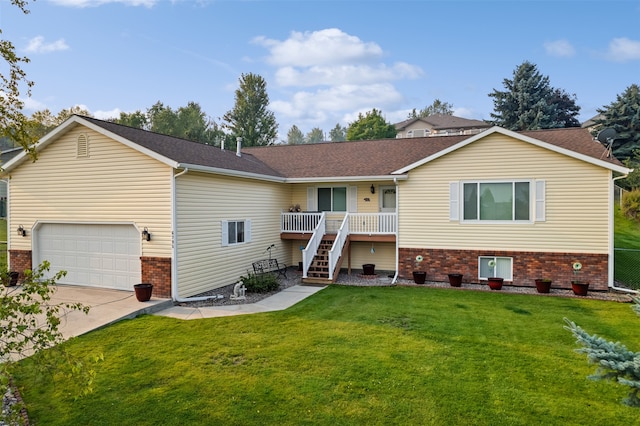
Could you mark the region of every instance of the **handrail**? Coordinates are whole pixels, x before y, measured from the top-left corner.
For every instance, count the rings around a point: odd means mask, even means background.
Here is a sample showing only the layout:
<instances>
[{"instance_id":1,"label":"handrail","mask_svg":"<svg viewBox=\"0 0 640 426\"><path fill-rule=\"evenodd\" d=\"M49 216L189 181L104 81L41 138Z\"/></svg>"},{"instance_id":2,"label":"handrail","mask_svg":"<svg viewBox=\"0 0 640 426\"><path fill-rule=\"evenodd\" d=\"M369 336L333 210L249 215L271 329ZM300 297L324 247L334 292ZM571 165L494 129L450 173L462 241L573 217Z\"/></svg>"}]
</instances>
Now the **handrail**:
<instances>
[{"instance_id":1,"label":"handrail","mask_svg":"<svg viewBox=\"0 0 640 426\"><path fill-rule=\"evenodd\" d=\"M342 251L348 237L350 228L349 213L346 214L338 231L335 239L331 249L329 252L329 280L332 281L333 280L334 270L342 253Z\"/></svg>"},{"instance_id":2,"label":"handrail","mask_svg":"<svg viewBox=\"0 0 640 426\"><path fill-rule=\"evenodd\" d=\"M321 212L282 212L281 217L281 232L286 232L309 233L313 232L317 225L321 216L325 213Z\"/></svg>"},{"instance_id":3,"label":"handrail","mask_svg":"<svg viewBox=\"0 0 640 426\"><path fill-rule=\"evenodd\" d=\"M378 234L395 234L397 229L397 213L350 213L349 215L350 219L349 224L351 234L367 234L371 235Z\"/></svg>"},{"instance_id":4,"label":"handrail","mask_svg":"<svg viewBox=\"0 0 640 426\"><path fill-rule=\"evenodd\" d=\"M302 250L303 273L303 278L308 278L308 270L311 265L319 247L324 236L326 232L326 219L325 212L322 212L319 219L317 224L313 230L313 233L306 247Z\"/></svg>"}]
</instances>

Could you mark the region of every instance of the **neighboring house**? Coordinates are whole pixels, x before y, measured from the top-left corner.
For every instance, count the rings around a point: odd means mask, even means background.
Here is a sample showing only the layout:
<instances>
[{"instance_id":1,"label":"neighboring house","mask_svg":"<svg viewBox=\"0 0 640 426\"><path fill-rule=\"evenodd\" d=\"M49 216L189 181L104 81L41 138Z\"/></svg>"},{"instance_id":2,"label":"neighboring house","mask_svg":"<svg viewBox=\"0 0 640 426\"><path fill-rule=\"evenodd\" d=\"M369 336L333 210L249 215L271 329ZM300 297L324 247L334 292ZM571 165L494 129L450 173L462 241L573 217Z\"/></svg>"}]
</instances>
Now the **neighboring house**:
<instances>
[{"instance_id":1,"label":"neighboring house","mask_svg":"<svg viewBox=\"0 0 640 426\"><path fill-rule=\"evenodd\" d=\"M483 121L463 118L445 114L435 114L427 117L420 117L412 118L396 124L395 125L397 131L396 138L404 138L434 136L463 135L471 135L476 134L491 127L491 125Z\"/></svg>"},{"instance_id":2,"label":"neighboring house","mask_svg":"<svg viewBox=\"0 0 640 426\"><path fill-rule=\"evenodd\" d=\"M17 155L22 151L21 147L16 148L14 147L2 146L7 144L3 142L0 146L2 150L0 156L0 168L4 166L8 161ZM5 218L7 211L7 182L4 180L0 180L0 218Z\"/></svg>"},{"instance_id":3,"label":"neighboring house","mask_svg":"<svg viewBox=\"0 0 640 426\"><path fill-rule=\"evenodd\" d=\"M581 128L514 132L495 127L473 136L450 136L259 147L231 151L75 115L40 140L38 161L33 163L22 153L5 165L10 191L9 217L10 265L19 271L49 259L53 271L68 270L61 283L116 288L131 291L136 282L153 282L155 295L181 300L234 283L251 269L252 262L269 256L266 249L275 243L269 254L288 266L302 261L304 281L332 282L340 269L361 269L362 264L373 263L378 271L396 271L396 277L410 278L416 256L421 254L428 279L443 281L450 272L463 273L465 282L481 282L491 275L500 275L516 286L533 286L535 277L550 277L560 287L570 288L572 262L582 262L581 279L590 281L593 290L604 290L613 285L613 181L631 171L616 160L602 156L603 147ZM26 230L26 237L15 232L20 225ZM140 237L145 230L152 235L149 241ZM327 245L328 255L315 257Z\"/></svg>"}]
</instances>

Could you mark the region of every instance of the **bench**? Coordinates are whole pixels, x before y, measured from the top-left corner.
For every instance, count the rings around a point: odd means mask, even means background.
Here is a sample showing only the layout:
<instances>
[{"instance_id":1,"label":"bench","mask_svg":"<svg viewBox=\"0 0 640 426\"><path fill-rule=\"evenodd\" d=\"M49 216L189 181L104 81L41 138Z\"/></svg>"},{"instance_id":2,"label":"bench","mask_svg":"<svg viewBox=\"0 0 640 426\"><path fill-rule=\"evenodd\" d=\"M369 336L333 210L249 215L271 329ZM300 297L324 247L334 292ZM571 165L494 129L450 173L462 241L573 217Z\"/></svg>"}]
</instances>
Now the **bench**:
<instances>
[{"instance_id":1,"label":"bench","mask_svg":"<svg viewBox=\"0 0 640 426\"><path fill-rule=\"evenodd\" d=\"M281 275L285 278L287 278L286 274L286 270L287 266L278 262L277 259L265 259L254 262L252 265L255 273L258 274L270 273L270 272L278 274L279 277Z\"/></svg>"}]
</instances>

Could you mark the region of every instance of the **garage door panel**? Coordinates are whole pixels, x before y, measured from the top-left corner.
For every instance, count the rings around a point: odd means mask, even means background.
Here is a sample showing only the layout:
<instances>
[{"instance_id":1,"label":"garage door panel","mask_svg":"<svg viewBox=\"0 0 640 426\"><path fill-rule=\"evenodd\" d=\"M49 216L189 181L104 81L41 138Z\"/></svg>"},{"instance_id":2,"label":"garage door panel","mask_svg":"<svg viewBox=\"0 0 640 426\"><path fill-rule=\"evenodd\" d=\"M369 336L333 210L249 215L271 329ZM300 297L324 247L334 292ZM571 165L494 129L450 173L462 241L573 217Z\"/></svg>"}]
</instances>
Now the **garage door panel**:
<instances>
[{"instance_id":1,"label":"garage door panel","mask_svg":"<svg viewBox=\"0 0 640 426\"><path fill-rule=\"evenodd\" d=\"M124 225L112 224L106 225L90 224L41 224L34 236L37 242L34 259L38 264L47 259L51 264L52 275L61 270L67 270L67 275L59 283L122 289L131 291L134 284L140 282L140 244L139 233L133 225Z\"/></svg>"}]
</instances>

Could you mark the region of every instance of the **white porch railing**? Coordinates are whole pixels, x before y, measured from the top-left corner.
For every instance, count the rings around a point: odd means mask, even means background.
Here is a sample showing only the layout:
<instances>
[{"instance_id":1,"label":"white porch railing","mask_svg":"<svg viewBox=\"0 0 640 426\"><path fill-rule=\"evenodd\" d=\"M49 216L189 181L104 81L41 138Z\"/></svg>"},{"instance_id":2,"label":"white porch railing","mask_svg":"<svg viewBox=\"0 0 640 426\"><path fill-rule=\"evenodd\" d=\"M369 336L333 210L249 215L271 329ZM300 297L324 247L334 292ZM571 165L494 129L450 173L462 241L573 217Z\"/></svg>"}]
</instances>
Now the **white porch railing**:
<instances>
[{"instance_id":1,"label":"white porch railing","mask_svg":"<svg viewBox=\"0 0 640 426\"><path fill-rule=\"evenodd\" d=\"M303 278L308 278L308 270L315 256L323 238L326 232L326 222L325 213L319 213L319 218L317 224L314 229L312 229L313 234L305 248L302 252L303 272Z\"/></svg>"},{"instance_id":2,"label":"white porch railing","mask_svg":"<svg viewBox=\"0 0 640 426\"><path fill-rule=\"evenodd\" d=\"M347 238L349 234L349 213L347 213L336 235L336 238L330 251L329 252L329 281L333 280L334 271L342 253L343 248L346 242Z\"/></svg>"},{"instance_id":3,"label":"white porch railing","mask_svg":"<svg viewBox=\"0 0 640 426\"><path fill-rule=\"evenodd\" d=\"M281 232L306 233L310 233L314 231L324 213L322 212L283 212L281 218Z\"/></svg>"},{"instance_id":4,"label":"white porch railing","mask_svg":"<svg viewBox=\"0 0 640 426\"><path fill-rule=\"evenodd\" d=\"M351 213L348 215L349 219L349 229L351 234L395 234L397 229L397 213Z\"/></svg>"}]
</instances>

